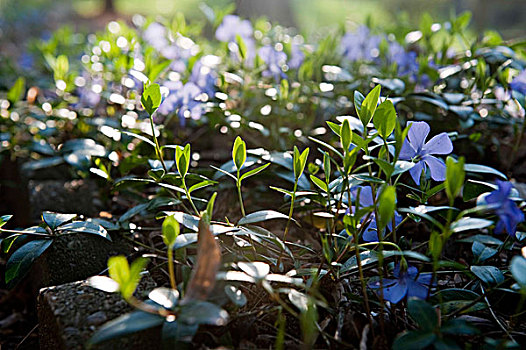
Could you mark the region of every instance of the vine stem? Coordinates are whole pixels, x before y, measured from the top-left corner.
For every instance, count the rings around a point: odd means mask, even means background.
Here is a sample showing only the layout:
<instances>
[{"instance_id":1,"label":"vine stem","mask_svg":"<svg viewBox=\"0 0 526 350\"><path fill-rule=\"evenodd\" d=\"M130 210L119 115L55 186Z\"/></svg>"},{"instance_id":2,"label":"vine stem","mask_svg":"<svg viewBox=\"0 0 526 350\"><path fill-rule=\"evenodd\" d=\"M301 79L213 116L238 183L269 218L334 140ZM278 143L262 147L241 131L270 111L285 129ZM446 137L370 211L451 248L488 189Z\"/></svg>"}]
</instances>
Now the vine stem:
<instances>
[{"instance_id":1,"label":"vine stem","mask_svg":"<svg viewBox=\"0 0 526 350\"><path fill-rule=\"evenodd\" d=\"M195 205L187 188L186 183L184 178L182 179L183 187L184 189L188 200L189 200L190 203L197 216L199 216L199 212Z\"/></svg>"},{"instance_id":2,"label":"vine stem","mask_svg":"<svg viewBox=\"0 0 526 350\"><path fill-rule=\"evenodd\" d=\"M242 216L245 217L246 215L242 197L241 188L241 183L239 179L240 175L240 171L238 168L237 173L237 178L236 185L238 194L238 198L240 203L241 213L242 211Z\"/></svg>"}]
</instances>

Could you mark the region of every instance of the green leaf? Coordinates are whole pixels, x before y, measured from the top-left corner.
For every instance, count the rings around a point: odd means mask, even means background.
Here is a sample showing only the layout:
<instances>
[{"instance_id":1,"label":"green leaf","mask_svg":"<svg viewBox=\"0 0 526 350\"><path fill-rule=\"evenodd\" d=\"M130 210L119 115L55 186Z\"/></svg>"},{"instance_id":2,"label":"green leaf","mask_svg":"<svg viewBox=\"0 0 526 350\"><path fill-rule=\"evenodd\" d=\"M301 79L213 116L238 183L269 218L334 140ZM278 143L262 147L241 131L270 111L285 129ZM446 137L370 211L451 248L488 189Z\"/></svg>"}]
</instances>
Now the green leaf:
<instances>
[{"instance_id":1,"label":"green leaf","mask_svg":"<svg viewBox=\"0 0 526 350\"><path fill-rule=\"evenodd\" d=\"M507 177L501 172L491 167L477 164L464 164L464 169L466 172L481 173L491 174L496 175L500 177L505 180L507 180Z\"/></svg>"},{"instance_id":2,"label":"green leaf","mask_svg":"<svg viewBox=\"0 0 526 350\"><path fill-rule=\"evenodd\" d=\"M7 94L7 98L12 105L19 101L19 100L23 98L23 95L25 91L25 78L23 77L19 77L11 88L8 92Z\"/></svg>"},{"instance_id":3,"label":"green leaf","mask_svg":"<svg viewBox=\"0 0 526 350\"><path fill-rule=\"evenodd\" d=\"M348 152L352 141L352 131L348 119L344 119L344 120L341 126L340 138L344 152Z\"/></svg>"},{"instance_id":4,"label":"green leaf","mask_svg":"<svg viewBox=\"0 0 526 350\"><path fill-rule=\"evenodd\" d=\"M361 92L357 91L355 91L354 94L354 104L357 115L360 116L361 111L363 102L365 98Z\"/></svg>"},{"instance_id":5,"label":"green leaf","mask_svg":"<svg viewBox=\"0 0 526 350\"><path fill-rule=\"evenodd\" d=\"M310 178L313 183L322 190L326 192L328 192L328 186L325 182L318 178L312 175L310 175Z\"/></svg>"},{"instance_id":6,"label":"green leaf","mask_svg":"<svg viewBox=\"0 0 526 350\"><path fill-rule=\"evenodd\" d=\"M152 328L161 325L166 320L162 316L141 311L135 311L121 316L105 324L99 329L96 332L89 341L88 344L96 344L119 337L136 333L146 329Z\"/></svg>"},{"instance_id":7,"label":"green leaf","mask_svg":"<svg viewBox=\"0 0 526 350\"><path fill-rule=\"evenodd\" d=\"M171 322L164 322L162 329L162 341L163 349L184 349L188 348L188 344L185 344L191 342L195 334L198 330L199 326L198 324L191 324L189 325L182 322L175 321Z\"/></svg>"},{"instance_id":8,"label":"green leaf","mask_svg":"<svg viewBox=\"0 0 526 350\"><path fill-rule=\"evenodd\" d=\"M504 276L498 268L494 266L471 266L470 270L474 274L481 280L485 283L489 285L498 284L504 282Z\"/></svg>"},{"instance_id":9,"label":"green leaf","mask_svg":"<svg viewBox=\"0 0 526 350\"><path fill-rule=\"evenodd\" d=\"M105 228L93 222L75 221L58 227L58 229L62 232L66 231L80 233L84 233L96 235L111 241L111 238Z\"/></svg>"},{"instance_id":10,"label":"green leaf","mask_svg":"<svg viewBox=\"0 0 526 350\"><path fill-rule=\"evenodd\" d=\"M259 211L252 213L251 213L245 216L238 221L238 225L244 225L259 222L265 221L273 219L288 219L288 216L282 213L276 211L270 210L261 210L263 211Z\"/></svg>"},{"instance_id":11,"label":"green leaf","mask_svg":"<svg viewBox=\"0 0 526 350\"><path fill-rule=\"evenodd\" d=\"M267 168L270 164L271 163L268 163L261 166L247 172L242 175L241 174L240 181L241 181L247 178L255 175Z\"/></svg>"},{"instance_id":12,"label":"green leaf","mask_svg":"<svg viewBox=\"0 0 526 350\"><path fill-rule=\"evenodd\" d=\"M387 178L390 178L392 173L394 172L394 166L390 163L382 159L376 158L371 159L379 166L386 175Z\"/></svg>"},{"instance_id":13,"label":"green leaf","mask_svg":"<svg viewBox=\"0 0 526 350\"><path fill-rule=\"evenodd\" d=\"M460 319L450 319L444 323L440 329L442 333L457 335L469 335L478 334L479 332L477 328L469 324L466 320Z\"/></svg>"},{"instance_id":14,"label":"green leaf","mask_svg":"<svg viewBox=\"0 0 526 350\"><path fill-rule=\"evenodd\" d=\"M46 211L42 214L42 218L45 223L53 230L54 230L59 226L73 219L78 216L75 214L63 214Z\"/></svg>"},{"instance_id":15,"label":"green leaf","mask_svg":"<svg viewBox=\"0 0 526 350\"><path fill-rule=\"evenodd\" d=\"M381 137L385 140L389 137L395 128L397 119L396 111L392 102L387 100L379 105L373 117L373 121L374 125L378 132Z\"/></svg>"},{"instance_id":16,"label":"green leaf","mask_svg":"<svg viewBox=\"0 0 526 350\"><path fill-rule=\"evenodd\" d=\"M178 222L173 215L170 215L165 218L162 225L162 230L163 240L166 245L171 249L175 243L176 239L180 232L180 227Z\"/></svg>"},{"instance_id":17,"label":"green leaf","mask_svg":"<svg viewBox=\"0 0 526 350\"><path fill-rule=\"evenodd\" d=\"M490 258L496 254L497 254L498 250L487 246L477 241L474 241L472 245L472 252L475 258L475 263L483 262L484 261Z\"/></svg>"},{"instance_id":18,"label":"green leaf","mask_svg":"<svg viewBox=\"0 0 526 350\"><path fill-rule=\"evenodd\" d=\"M233 147L232 154L232 158L233 160L237 170L239 171L242 167L246 160L246 145L244 141L238 136L235 140Z\"/></svg>"},{"instance_id":19,"label":"green leaf","mask_svg":"<svg viewBox=\"0 0 526 350\"><path fill-rule=\"evenodd\" d=\"M13 216L14 215L2 215L4 216L0 216L0 228L4 226Z\"/></svg>"},{"instance_id":20,"label":"green leaf","mask_svg":"<svg viewBox=\"0 0 526 350\"><path fill-rule=\"evenodd\" d=\"M186 144L184 148L180 147L176 147L176 163L177 169L182 178L186 178L185 177L188 172L189 167L190 163L190 144Z\"/></svg>"},{"instance_id":21,"label":"green leaf","mask_svg":"<svg viewBox=\"0 0 526 350\"><path fill-rule=\"evenodd\" d=\"M130 267L126 258L125 256L113 256L108 259L108 271L111 278L119 284L119 289L124 299L129 299L135 291L136 288L141 278L141 272L147 264L148 260L144 258L139 258L134 261Z\"/></svg>"},{"instance_id":22,"label":"green leaf","mask_svg":"<svg viewBox=\"0 0 526 350\"><path fill-rule=\"evenodd\" d=\"M189 193L191 193L196 190L212 185L217 183L216 181L210 180L204 180L191 186L188 190Z\"/></svg>"},{"instance_id":23,"label":"green leaf","mask_svg":"<svg viewBox=\"0 0 526 350\"><path fill-rule=\"evenodd\" d=\"M19 248L13 253L7 262L5 274L5 281L9 288L14 287L28 272L33 262L47 250L54 240L46 239L48 240L36 240L30 241Z\"/></svg>"},{"instance_id":24,"label":"green leaf","mask_svg":"<svg viewBox=\"0 0 526 350\"><path fill-rule=\"evenodd\" d=\"M421 329L428 332L432 332L438 325L439 320L435 308L428 303L426 301L414 298L410 298L408 302L408 311L412 319L419 325Z\"/></svg>"},{"instance_id":25,"label":"green leaf","mask_svg":"<svg viewBox=\"0 0 526 350\"><path fill-rule=\"evenodd\" d=\"M523 289L526 288L526 258L519 256L515 256L514 258L513 256L510 266L510 270L512 274L512 275L517 282Z\"/></svg>"},{"instance_id":26,"label":"green leaf","mask_svg":"<svg viewBox=\"0 0 526 350\"><path fill-rule=\"evenodd\" d=\"M378 101L380 96L381 86L377 85L365 98L362 103L360 111L358 113L360 119L365 127L370 122L374 115L377 108ZM355 97L356 100L356 94Z\"/></svg>"},{"instance_id":27,"label":"green leaf","mask_svg":"<svg viewBox=\"0 0 526 350\"><path fill-rule=\"evenodd\" d=\"M157 109L161 105L162 98L159 84L154 83L145 88L143 93L141 97L141 103L144 109L148 112L151 117Z\"/></svg>"},{"instance_id":28,"label":"green leaf","mask_svg":"<svg viewBox=\"0 0 526 350\"><path fill-rule=\"evenodd\" d=\"M394 186L386 185L380 194L379 200L378 211L379 220L378 221L378 228L380 231L392 220L396 206L396 190Z\"/></svg>"},{"instance_id":29,"label":"green leaf","mask_svg":"<svg viewBox=\"0 0 526 350\"><path fill-rule=\"evenodd\" d=\"M208 219L208 225L211 222L209 222L212 218L213 216L213 212L216 196L217 198L217 192L214 192L211 197L207 205L206 211Z\"/></svg>"},{"instance_id":30,"label":"green leaf","mask_svg":"<svg viewBox=\"0 0 526 350\"><path fill-rule=\"evenodd\" d=\"M465 176L464 167L464 158L461 156L457 162L453 157L449 156L446 161L446 176L445 185L446 193L451 203L459 195L461 190L464 183Z\"/></svg>"},{"instance_id":31,"label":"green leaf","mask_svg":"<svg viewBox=\"0 0 526 350\"><path fill-rule=\"evenodd\" d=\"M188 324L204 324L218 326L222 326L226 324L228 319L228 313L215 304L205 301L192 301L182 306L178 319L178 322L182 322Z\"/></svg>"},{"instance_id":32,"label":"green leaf","mask_svg":"<svg viewBox=\"0 0 526 350\"><path fill-rule=\"evenodd\" d=\"M301 154L298 149L295 145L294 148L293 164L295 179L297 180L300 178L304 171L308 157L309 152L309 148L304 149L304 150Z\"/></svg>"},{"instance_id":33,"label":"green leaf","mask_svg":"<svg viewBox=\"0 0 526 350\"><path fill-rule=\"evenodd\" d=\"M330 128L337 136L341 137L341 126L335 123L330 121L326 121L327 124Z\"/></svg>"},{"instance_id":34,"label":"green leaf","mask_svg":"<svg viewBox=\"0 0 526 350\"><path fill-rule=\"evenodd\" d=\"M451 229L455 232L460 232L468 230L481 229L489 226L493 224L493 222L489 220L485 219L468 217L464 217L456 221L451 224Z\"/></svg>"},{"instance_id":35,"label":"green leaf","mask_svg":"<svg viewBox=\"0 0 526 350\"><path fill-rule=\"evenodd\" d=\"M394 341L392 349L395 350L421 350L426 348L435 342L437 337L434 333L430 332L422 331L411 331L403 334Z\"/></svg>"}]
</instances>

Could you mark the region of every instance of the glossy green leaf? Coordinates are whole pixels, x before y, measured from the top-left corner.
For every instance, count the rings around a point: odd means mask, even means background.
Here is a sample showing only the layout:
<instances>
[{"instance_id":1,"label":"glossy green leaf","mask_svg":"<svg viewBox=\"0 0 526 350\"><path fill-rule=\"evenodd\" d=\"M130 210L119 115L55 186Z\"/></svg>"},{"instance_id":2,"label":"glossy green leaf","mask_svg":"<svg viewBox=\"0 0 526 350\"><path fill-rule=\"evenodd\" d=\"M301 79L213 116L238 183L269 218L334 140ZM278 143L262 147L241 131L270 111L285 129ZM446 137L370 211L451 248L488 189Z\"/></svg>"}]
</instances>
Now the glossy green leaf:
<instances>
[{"instance_id":1,"label":"glossy green leaf","mask_svg":"<svg viewBox=\"0 0 526 350\"><path fill-rule=\"evenodd\" d=\"M420 299L412 298L408 302L408 310L409 314L413 320L417 323L422 330L427 331L432 331L437 328L439 319L435 308L425 301Z\"/></svg>"},{"instance_id":2,"label":"glossy green leaf","mask_svg":"<svg viewBox=\"0 0 526 350\"><path fill-rule=\"evenodd\" d=\"M165 320L162 316L141 311L133 311L133 312L123 315L105 324L100 328L96 332L89 341L88 344L98 344L102 342L127 335L129 335L151 328L162 325Z\"/></svg>"},{"instance_id":3,"label":"glossy green leaf","mask_svg":"<svg viewBox=\"0 0 526 350\"><path fill-rule=\"evenodd\" d=\"M238 136L235 140L233 147L232 154L232 158L236 167L237 170L240 170L245 162L247 157L246 152L246 143Z\"/></svg>"},{"instance_id":4,"label":"glossy green leaf","mask_svg":"<svg viewBox=\"0 0 526 350\"><path fill-rule=\"evenodd\" d=\"M84 233L96 235L111 241L111 237L110 236L104 227L93 222L85 221L75 221L70 223L59 226L58 229L62 232L67 232Z\"/></svg>"},{"instance_id":5,"label":"glossy green leaf","mask_svg":"<svg viewBox=\"0 0 526 350\"><path fill-rule=\"evenodd\" d=\"M11 288L17 284L29 271L33 262L49 248L53 241L50 238L45 240L36 240L30 241L19 248L12 254L6 264L5 277L5 281L9 288Z\"/></svg>"},{"instance_id":6,"label":"glossy green leaf","mask_svg":"<svg viewBox=\"0 0 526 350\"><path fill-rule=\"evenodd\" d=\"M176 239L180 232L180 228L179 223L171 214L164 219L162 226L162 234L164 243L171 249L175 243Z\"/></svg>"},{"instance_id":7,"label":"glossy green leaf","mask_svg":"<svg viewBox=\"0 0 526 350\"><path fill-rule=\"evenodd\" d=\"M0 228L4 226L13 216L14 215L2 215L4 216L0 216Z\"/></svg>"},{"instance_id":8,"label":"glossy green leaf","mask_svg":"<svg viewBox=\"0 0 526 350\"><path fill-rule=\"evenodd\" d=\"M472 230L481 229L489 226L493 224L493 222L489 220L485 219L468 217L464 217L456 221L451 224L451 229L455 232L460 232L468 230Z\"/></svg>"},{"instance_id":9,"label":"glossy green leaf","mask_svg":"<svg viewBox=\"0 0 526 350\"><path fill-rule=\"evenodd\" d=\"M15 82L14 84L8 92L7 94L7 98L11 104L14 104L23 98L23 94L25 93L25 78L23 77L19 77Z\"/></svg>"},{"instance_id":10,"label":"glossy green leaf","mask_svg":"<svg viewBox=\"0 0 526 350\"><path fill-rule=\"evenodd\" d=\"M373 117L373 123L379 134L384 140L388 138L395 128L396 122L397 120L396 111L391 101L387 100L379 105Z\"/></svg>"},{"instance_id":11,"label":"glossy green leaf","mask_svg":"<svg viewBox=\"0 0 526 350\"><path fill-rule=\"evenodd\" d=\"M419 331L411 331L403 334L394 341L392 349L395 350L420 350L425 349L436 341L437 337L433 332Z\"/></svg>"},{"instance_id":12,"label":"glossy green leaf","mask_svg":"<svg viewBox=\"0 0 526 350\"><path fill-rule=\"evenodd\" d=\"M248 171L240 176L240 181L241 181L247 178L255 175L266 169L270 164L271 163L268 163L263 165L249 171Z\"/></svg>"},{"instance_id":13,"label":"glossy green leaf","mask_svg":"<svg viewBox=\"0 0 526 350\"><path fill-rule=\"evenodd\" d=\"M370 93L366 96L361 105L361 108L358 113L360 119L364 127L370 122L374 115L377 108L378 102L380 96L381 86L377 85L374 89L372 89ZM356 94L355 97L356 100Z\"/></svg>"},{"instance_id":14,"label":"glossy green leaf","mask_svg":"<svg viewBox=\"0 0 526 350\"><path fill-rule=\"evenodd\" d=\"M494 266L471 266L470 270L474 274L481 280L485 283L489 285L501 284L504 280L504 276L502 272L498 268Z\"/></svg>"},{"instance_id":15,"label":"glossy green leaf","mask_svg":"<svg viewBox=\"0 0 526 350\"><path fill-rule=\"evenodd\" d=\"M378 227L380 231L392 220L396 206L396 190L394 186L387 186L383 188L380 194L378 202Z\"/></svg>"},{"instance_id":16,"label":"glossy green leaf","mask_svg":"<svg viewBox=\"0 0 526 350\"><path fill-rule=\"evenodd\" d=\"M161 104L162 98L159 84L154 83L145 88L143 93L141 97L141 103L143 107L148 113L151 117L154 113Z\"/></svg>"},{"instance_id":17,"label":"glossy green leaf","mask_svg":"<svg viewBox=\"0 0 526 350\"><path fill-rule=\"evenodd\" d=\"M453 202L455 198L459 195L463 185L464 185L465 174L464 169L464 158L460 157L457 162L453 157L449 156L446 161L446 176L445 185L446 193L451 203Z\"/></svg>"},{"instance_id":18,"label":"glossy green leaf","mask_svg":"<svg viewBox=\"0 0 526 350\"><path fill-rule=\"evenodd\" d=\"M513 256L510 266L510 270L512 274L512 275L517 282L523 289L526 288L526 258L525 258L521 256L515 256L514 258Z\"/></svg>"},{"instance_id":19,"label":"glossy green leaf","mask_svg":"<svg viewBox=\"0 0 526 350\"><path fill-rule=\"evenodd\" d=\"M310 175L310 178L313 183L323 191L326 192L328 192L328 186L325 182L318 178L312 175Z\"/></svg>"},{"instance_id":20,"label":"glossy green leaf","mask_svg":"<svg viewBox=\"0 0 526 350\"><path fill-rule=\"evenodd\" d=\"M259 222L265 221L273 219L288 219L288 216L282 213L276 211L270 210L261 210L263 211L259 211L252 213L251 213L245 216L238 221L238 225L244 225Z\"/></svg>"},{"instance_id":21,"label":"glossy green leaf","mask_svg":"<svg viewBox=\"0 0 526 350\"><path fill-rule=\"evenodd\" d=\"M53 230L54 230L59 226L76 218L78 216L75 214L66 214L56 213L47 211L42 214L42 218L45 223Z\"/></svg>"}]
</instances>

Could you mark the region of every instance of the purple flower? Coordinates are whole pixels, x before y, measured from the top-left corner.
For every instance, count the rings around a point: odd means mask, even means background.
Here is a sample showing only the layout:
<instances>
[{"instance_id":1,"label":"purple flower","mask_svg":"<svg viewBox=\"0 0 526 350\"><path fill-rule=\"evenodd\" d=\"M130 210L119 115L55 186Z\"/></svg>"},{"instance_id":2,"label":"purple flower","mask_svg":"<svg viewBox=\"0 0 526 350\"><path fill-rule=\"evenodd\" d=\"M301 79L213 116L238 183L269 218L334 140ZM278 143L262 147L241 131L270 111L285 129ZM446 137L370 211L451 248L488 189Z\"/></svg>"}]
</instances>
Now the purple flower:
<instances>
[{"instance_id":1,"label":"purple flower","mask_svg":"<svg viewBox=\"0 0 526 350\"><path fill-rule=\"evenodd\" d=\"M352 190L352 196L356 198L359 188L360 190L360 194L359 207L362 208L373 206L374 204L372 193L372 188L369 186L359 186ZM374 213L369 216L369 220L366 224L367 226L364 230L362 236L363 240L367 242L378 242L378 230L376 218ZM396 210L394 214L395 220L395 225L399 225L402 220L402 217ZM389 232L392 231L392 222L389 222L386 228ZM377 200L379 196L379 193L377 193ZM350 209L348 211L350 214ZM354 208L351 209L354 211Z\"/></svg>"},{"instance_id":2,"label":"purple flower","mask_svg":"<svg viewBox=\"0 0 526 350\"><path fill-rule=\"evenodd\" d=\"M162 84L169 89L169 95L161 104L157 111L161 114L167 115L176 111L181 124L184 125L186 118L199 119L204 112L205 109L202 101L197 100L198 96L202 93L201 89L195 84L193 82L189 82L183 85L181 82L168 82Z\"/></svg>"},{"instance_id":3,"label":"purple flower","mask_svg":"<svg viewBox=\"0 0 526 350\"><path fill-rule=\"evenodd\" d=\"M261 73L265 77L273 77L278 84L282 79L286 79L286 76L281 67L286 63L287 56L284 52L275 50L273 47L267 45L259 49L258 53L261 58L266 64L266 69Z\"/></svg>"},{"instance_id":4,"label":"purple flower","mask_svg":"<svg viewBox=\"0 0 526 350\"><path fill-rule=\"evenodd\" d=\"M384 278L383 281L383 295L384 299L396 304L405 297L413 297L421 299L426 299L433 274L425 273L418 275L418 271L416 267L409 265L406 271L401 271L400 264L397 264L393 272L394 279ZM369 288L374 289L380 289L380 281L375 281L368 284Z\"/></svg>"},{"instance_id":5,"label":"purple flower","mask_svg":"<svg viewBox=\"0 0 526 350\"><path fill-rule=\"evenodd\" d=\"M410 169L410 173L416 184L420 185L420 177L423 171L428 167L431 174L431 178L437 181L445 181L446 166L443 161L432 155L445 155L451 153L453 149L452 143L448 135L444 132L435 136L427 142L425 141L430 131L429 125L425 122L408 122L411 127L408 133L408 137L405 141L402 147L399 158L402 160L411 160L417 163Z\"/></svg>"},{"instance_id":6,"label":"purple flower","mask_svg":"<svg viewBox=\"0 0 526 350\"><path fill-rule=\"evenodd\" d=\"M370 35L369 29L365 26L360 26L355 33L346 33L342 38L340 44L342 48L343 54L349 61L353 62L361 60L371 61L378 57L379 51L379 46L382 40L380 36Z\"/></svg>"},{"instance_id":7,"label":"purple flower","mask_svg":"<svg viewBox=\"0 0 526 350\"><path fill-rule=\"evenodd\" d=\"M292 69L298 69L302 64L304 60L305 56L304 52L301 50L300 45L294 43L291 47L291 56L289 61L288 62L288 66Z\"/></svg>"},{"instance_id":8,"label":"purple flower","mask_svg":"<svg viewBox=\"0 0 526 350\"><path fill-rule=\"evenodd\" d=\"M213 96L216 90L215 84L216 80L216 76L214 71L208 66L203 64L202 60L198 60L193 66L191 75L189 80L195 84L205 93L209 96Z\"/></svg>"},{"instance_id":9,"label":"purple flower","mask_svg":"<svg viewBox=\"0 0 526 350\"><path fill-rule=\"evenodd\" d=\"M486 203L490 205L494 208L495 212L499 219L495 227L494 233L499 234L506 232L511 236L515 237L517 225L524 220L524 214L510 198L509 199L512 187L511 182L505 182L497 180L498 189L492 192L487 196L485 198Z\"/></svg>"},{"instance_id":10,"label":"purple flower","mask_svg":"<svg viewBox=\"0 0 526 350\"><path fill-rule=\"evenodd\" d=\"M156 22L152 22L148 27L143 34L144 40L158 51L160 51L169 44L166 38L167 31L166 27Z\"/></svg>"},{"instance_id":11,"label":"purple flower","mask_svg":"<svg viewBox=\"0 0 526 350\"><path fill-rule=\"evenodd\" d=\"M235 42L238 35L246 41L250 39L252 40L253 29L251 24L249 20L243 20L239 17L235 15L225 15L222 22L217 29L215 35L218 40L224 42Z\"/></svg>"},{"instance_id":12,"label":"purple flower","mask_svg":"<svg viewBox=\"0 0 526 350\"><path fill-rule=\"evenodd\" d=\"M526 96L526 69L519 74L519 75L515 77L509 85L512 90L522 94Z\"/></svg>"}]
</instances>

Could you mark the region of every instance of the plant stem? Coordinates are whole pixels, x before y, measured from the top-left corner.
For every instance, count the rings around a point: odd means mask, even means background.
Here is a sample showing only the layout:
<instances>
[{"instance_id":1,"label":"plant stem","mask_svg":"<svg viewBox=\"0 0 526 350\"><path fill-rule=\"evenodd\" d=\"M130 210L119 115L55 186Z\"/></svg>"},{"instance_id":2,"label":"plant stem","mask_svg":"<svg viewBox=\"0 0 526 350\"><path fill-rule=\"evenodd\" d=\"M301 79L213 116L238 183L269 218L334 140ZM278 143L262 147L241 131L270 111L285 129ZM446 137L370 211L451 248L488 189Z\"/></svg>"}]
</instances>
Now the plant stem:
<instances>
[{"instance_id":1,"label":"plant stem","mask_svg":"<svg viewBox=\"0 0 526 350\"><path fill-rule=\"evenodd\" d=\"M183 187L184 188L187 198L189 201L191 205L193 210L195 211L196 215L200 216L199 215L199 212L195 205L187 188L186 183L184 178L182 179Z\"/></svg>"},{"instance_id":2,"label":"plant stem","mask_svg":"<svg viewBox=\"0 0 526 350\"><path fill-rule=\"evenodd\" d=\"M238 193L238 196L240 204L242 215L244 218L246 215L242 197L241 188L241 183L239 179L240 175L240 171L238 169L237 172L237 178L236 185Z\"/></svg>"},{"instance_id":3,"label":"plant stem","mask_svg":"<svg viewBox=\"0 0 526 350\"><path fill-rule=\"evenodd\" d=\"M167 168L164 161L162 154L157 137L155 133L155 128L154 124L153 117L151 114L149 117L151 126L152 134L155 144L157 156L159 159L165 172L168 172Z\"/></svg>"},{"instance_id":4,"label":"plant stem","mask_svg":"<svg viewBox=\"0 0 526 350\"><path fill-rule=\"evenodd\" d=\"M168 267L170 279L170 282L172 289L176 289L177 285L176 286L175 273L173 258L173 251L172 247L168 247L167 255L168 261Z\"/></svg>"}]
</instances>

